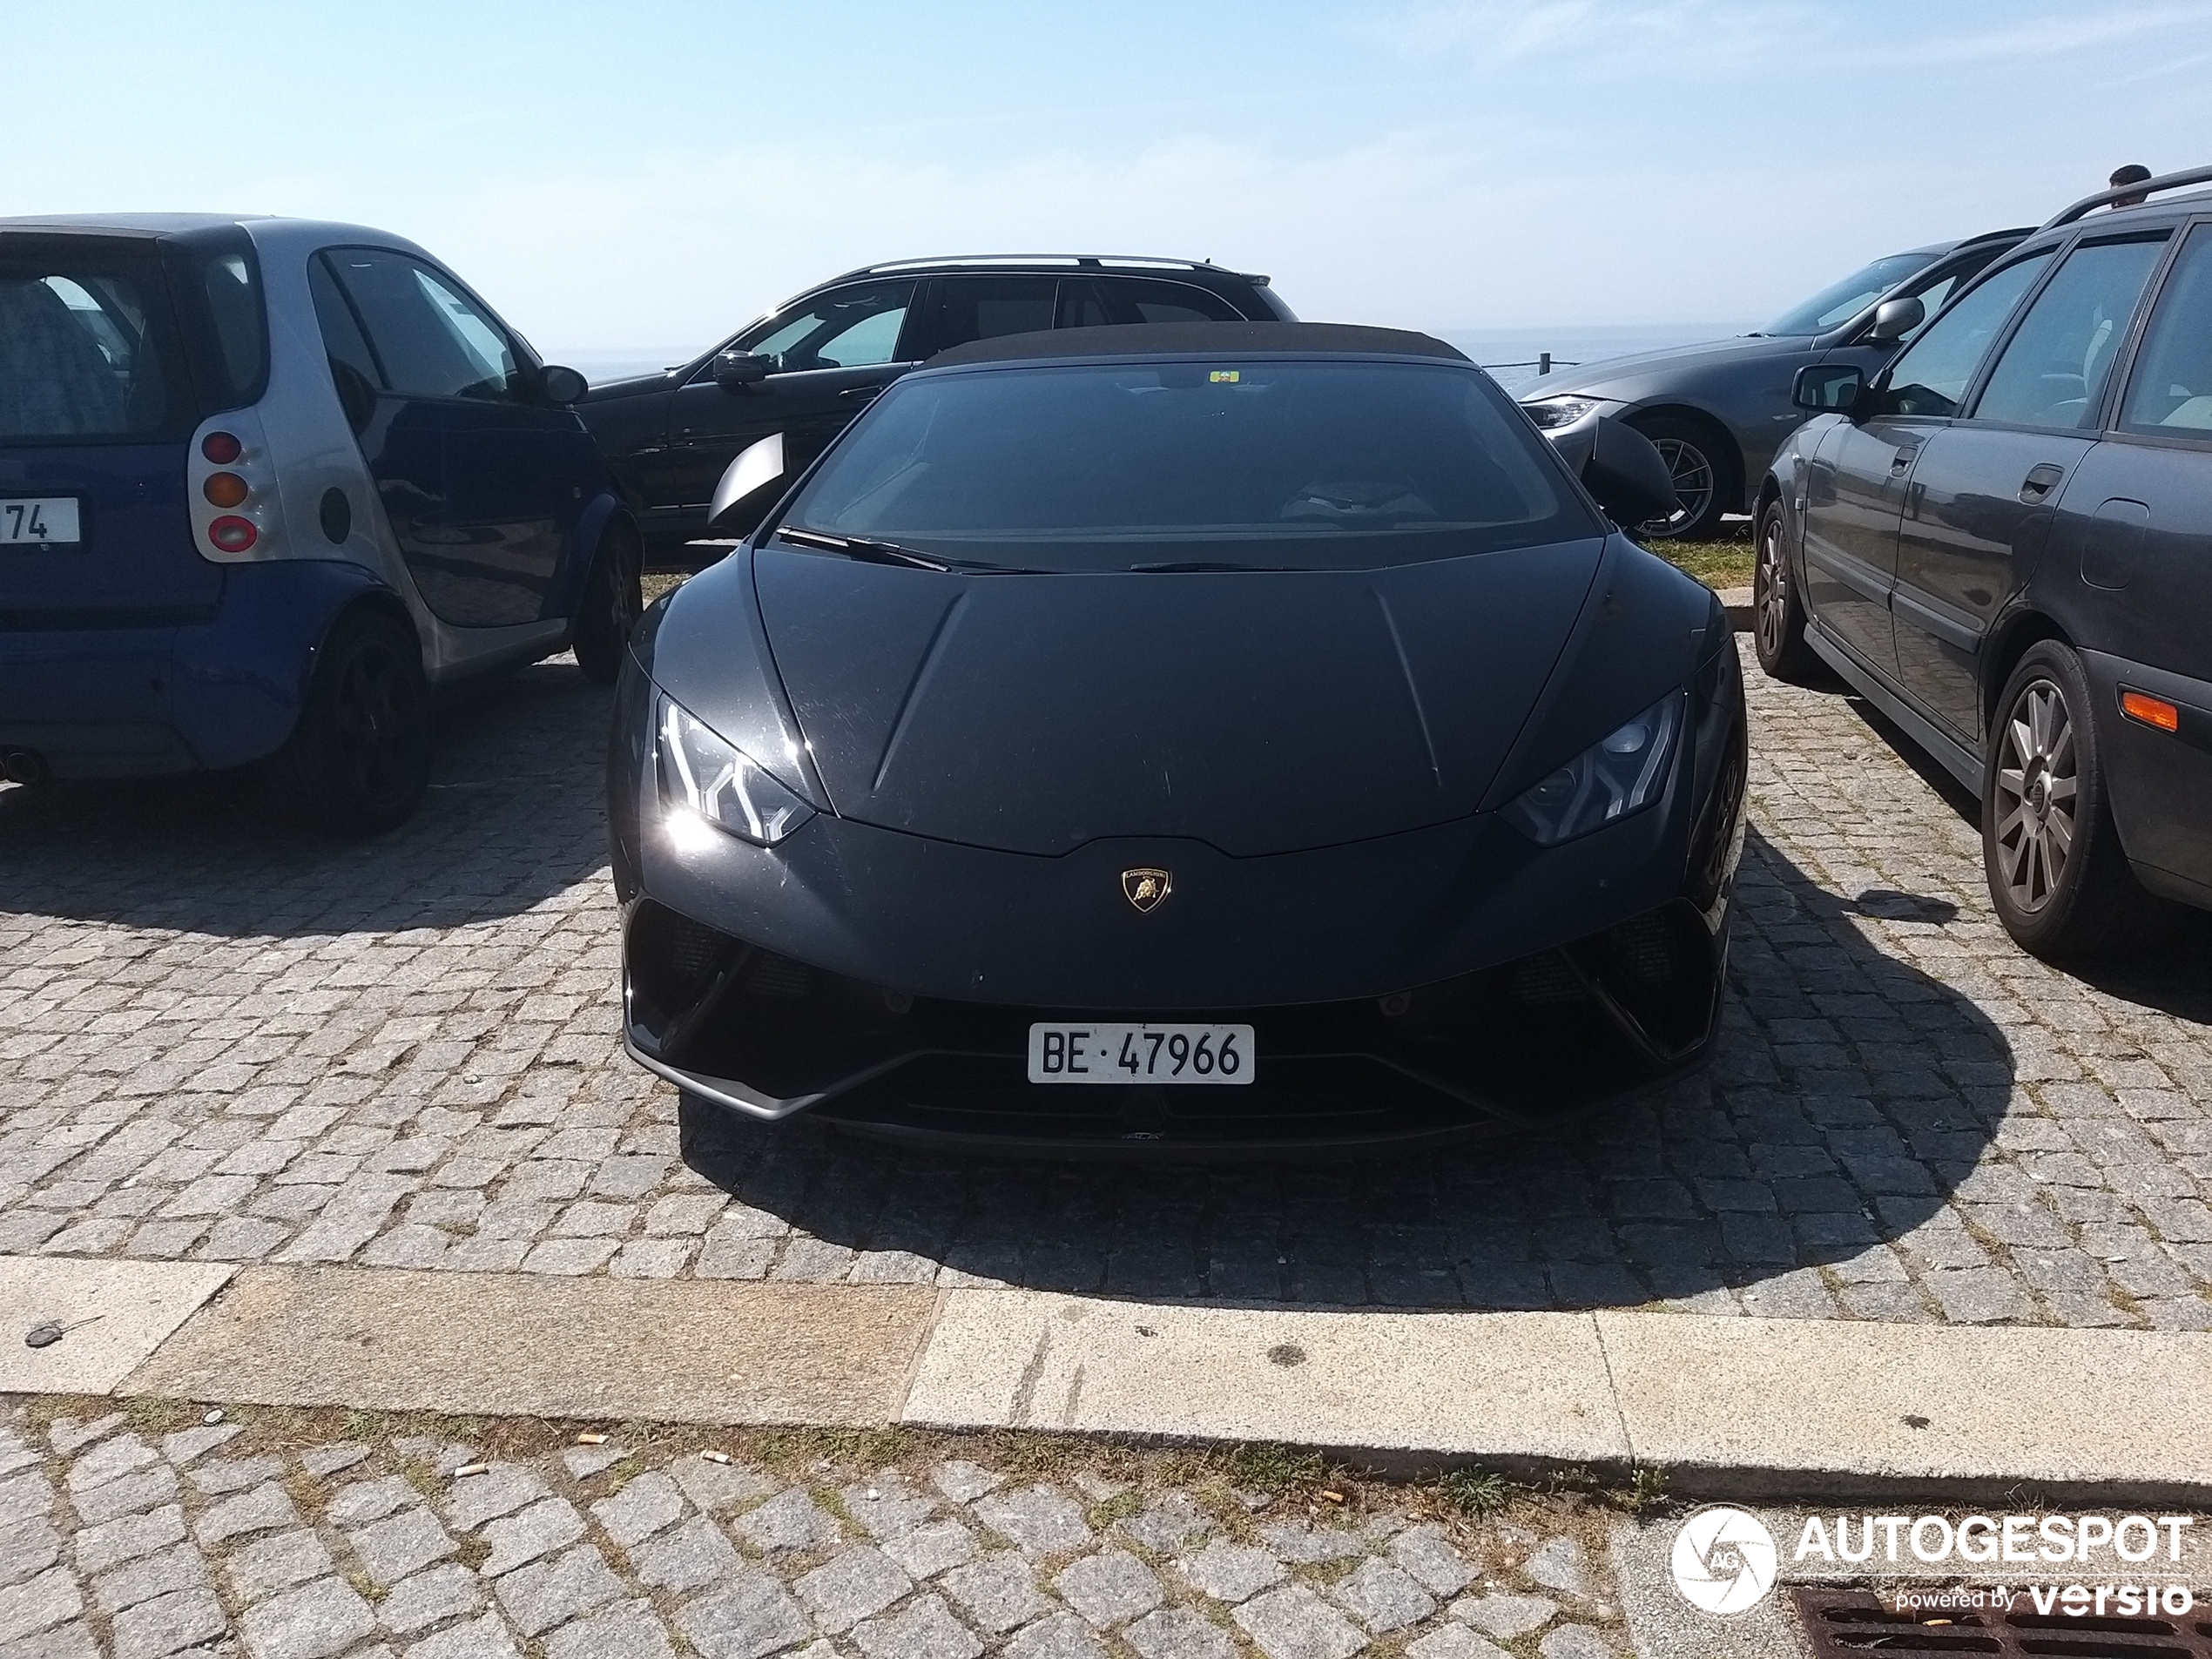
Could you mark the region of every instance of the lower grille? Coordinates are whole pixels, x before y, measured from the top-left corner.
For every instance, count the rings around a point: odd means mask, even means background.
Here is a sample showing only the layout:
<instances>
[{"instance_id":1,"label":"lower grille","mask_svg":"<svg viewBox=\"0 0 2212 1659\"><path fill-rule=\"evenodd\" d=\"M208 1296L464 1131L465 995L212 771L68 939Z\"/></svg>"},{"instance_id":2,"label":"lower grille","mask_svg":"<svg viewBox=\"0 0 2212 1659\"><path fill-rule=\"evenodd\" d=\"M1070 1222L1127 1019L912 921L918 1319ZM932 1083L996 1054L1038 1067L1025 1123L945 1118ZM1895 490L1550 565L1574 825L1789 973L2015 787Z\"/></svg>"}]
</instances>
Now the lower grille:
<instances>
[{"instance_id":1,"label":"lower grille","mask_svg":"<svg viewBox=\"0 0 2212 1659\"><path fill-rule=\"evenodd\" d=\"M2038 1612L2027 1591L2013 1591L2006 1608L1892 1611L1869 1590L1798 1587L1791 1592L1816 1659L1854 1659L1865 1654L1985 1654L2026 1659L2030 1656L2061 1656L2080 1659L2212 1659L2212 1612L2199 1597L2190 1614L2128 1617L2069 1616L2054 1603L2048 1613Z\"/></svg>"}]
</instances>

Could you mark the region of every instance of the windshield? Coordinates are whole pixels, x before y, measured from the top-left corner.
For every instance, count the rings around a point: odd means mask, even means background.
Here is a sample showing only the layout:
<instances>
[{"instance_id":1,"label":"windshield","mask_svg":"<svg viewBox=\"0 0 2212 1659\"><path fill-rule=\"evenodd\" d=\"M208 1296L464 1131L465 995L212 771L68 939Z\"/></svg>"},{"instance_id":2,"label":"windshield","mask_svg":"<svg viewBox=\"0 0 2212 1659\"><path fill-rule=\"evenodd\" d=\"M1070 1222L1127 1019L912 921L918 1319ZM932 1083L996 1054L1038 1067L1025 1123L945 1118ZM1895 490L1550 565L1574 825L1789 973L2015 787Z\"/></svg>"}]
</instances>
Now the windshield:
<instances>
[{"instance_id":1,"label":"windshield","mask_svg":"<svg viewBox=\"0 0 2212 1659\"><path fill-rule=\"evenodd\" d=\"M1365 569L1595 535L1601 529L1534 432L1486 375L1443 365L1227 357L1220 360L994 369L906 380L884 395L800 492L785 522L813 546L832 536L931 556L954 565L1061 571L1192 569Z\"/></svg>"},{"instance_id":2,"label":"windshield","mask_svg":"<svg viewBox=\"0 0 2212 1659\"><path fill-rule=\"evenodd\" d=\"M1769 335L1815 334L1840 325L1873 304L1885 291L1926 266L1937 256L1923 253L1905 253L1878 259L1860 270L1825 287L1758 332Z\"/></svg>"}]
</instances>

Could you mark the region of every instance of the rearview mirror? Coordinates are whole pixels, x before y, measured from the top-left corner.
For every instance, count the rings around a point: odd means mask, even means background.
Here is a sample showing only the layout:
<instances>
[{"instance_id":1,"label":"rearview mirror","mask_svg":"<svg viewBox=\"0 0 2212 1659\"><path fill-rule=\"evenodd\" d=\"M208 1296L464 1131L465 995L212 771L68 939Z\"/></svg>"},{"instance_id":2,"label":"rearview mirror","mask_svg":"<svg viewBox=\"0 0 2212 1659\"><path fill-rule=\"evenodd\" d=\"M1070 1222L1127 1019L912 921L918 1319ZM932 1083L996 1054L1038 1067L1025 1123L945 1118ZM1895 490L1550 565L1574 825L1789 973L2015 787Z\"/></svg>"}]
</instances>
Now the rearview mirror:
<instances>
[{"instance_id":1,"label":"rearview mirror","mask_svg":"<svg viewBox=\"0 0 2212 1659\"><path fill-rule=\"evenodd\" d=\"M1863 343L1871 345L1892 345L1920 326L1925 316L1924 303L1915 296L1902 296L1884 301L1877 309Z\"/></svg>"},{"instance_id":2,"label":"rearview mirror","mask_svg":"<svg viewBox=\"0 0 2212 1659\"><path fill-rule=\"evenodd\" d=\"M732 350L718 354L713 363L713 379L725 392L745 391L764 381L774 367L773 359L747 351Z\"/></svg>"},{"instance_id":3,"label":"rearview mirror","mask_svg":"<svg viewBox=\"0 0 2212 1659\"><path fill-rule=\"evenodd\" d=\"M1863 395L1865 383L1861 368L1851 364L1824 364L1800 368L1793 381L1792 403L1798 408L1815 413L1855 414Z\"/></svg>"},{"instance_id":4,"label":"rearview mirror","mask_svg":"<svg viewBox=\"0 0 2212 1659\"><path fill-rule=\"evenodd\" d=\"M1618 524L1627 528L1667 518L1677 510L1678 502L1671 470L1651 442L1635 428L1611 416L1598 418L1589 455L1581 468L1581 480L1605 511Z\"/></svg>"},{"instance_id":5,"label":"rearview mirror","mask_svg":"<svg viewBox=\"0 0 2212 1659\"><path fill-rule=\"evenodd\" d=\"M561 366L547 366L540 371L539 381L541 391L547 401L556 406L568 406L581 401L589 390L588 382L583 375L572 368Z\"/></svg>"},{"instance_id":6,"label":"rearview mirror","mask_svg":"<svg viewBox=\"0 0 2212 1659\"><path fill-rule=\"evenodd\" d=\"M781 482L786 472L784 436L777 432L753 442L734 458L718 482L711 503L708 521L711 529L738 528L731 522L743 516L748 506L758 509L763 493ZM759 516L757 510L742 528L748 529Z\"/></svg>"}]
</instances>

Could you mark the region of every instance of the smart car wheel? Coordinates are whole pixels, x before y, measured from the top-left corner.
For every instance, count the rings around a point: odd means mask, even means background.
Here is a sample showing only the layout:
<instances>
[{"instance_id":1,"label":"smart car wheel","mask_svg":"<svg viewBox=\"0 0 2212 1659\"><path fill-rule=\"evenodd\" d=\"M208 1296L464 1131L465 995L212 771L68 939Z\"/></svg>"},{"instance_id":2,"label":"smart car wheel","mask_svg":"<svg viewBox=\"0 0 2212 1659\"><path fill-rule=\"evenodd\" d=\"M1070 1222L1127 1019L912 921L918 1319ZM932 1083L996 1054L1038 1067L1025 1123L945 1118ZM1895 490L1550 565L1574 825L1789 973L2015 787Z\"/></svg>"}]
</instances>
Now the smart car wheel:
<instances>
[{"instance_id":1,"label":"smart car wheel","mask_svg":"<svg viewBox=\"0 0 2212 1659\"><path fill-rule=\"evenodd\" d=\"M1639 535L1649 539L1709 540L1716 533L1731 494L1734 475L1732 463L1707 431L1695 422L1671 417L1658 416L1630 422L1656 446L1674 477L1677 502L1675 513L1637 527Z\"/></svg>"},{"instance_id":2,"label":"smart car wheel","mask_svg":"<svg viewBox=\"0 0 2212 1659\"><path fill-rule=\"evenodd\" d=\"M351 834L389 829L412 815L427 786L430 749L428 698L418 644L411 631L394 617L364 611L338 623L322 647L299 725L271 771L282 806L323 827Z\"/></svg>"},{"instance_id":3,"label":"smart car wheel","mask_svg":"<svg viewBox=\"0 0 2212 1659\"><path fill-rule=\"evenodd\" d=\"M1817 675L1820 664L1804 639L1805 615L1789 566L1786 518L1779 501L1770 503L1760 517L1753 589L1754 646L1761 667L1771 678L1802 685Z\"/></svg>"},{"instance_id":4,"label":"smart car wheel","mask_svg":"<svg viewBox=\"0 0 2212 1659\"><path fill-rule=\"evenodd\" d=\"M583 675L594 685L611 685L618 675L623 651L643 610L640 548L636 536L624 527L610 529L587 578L574 629L573 650Z\"/></svg>"},{"instance_id":5,"label":"smart car wheel","mask_svg":"<svg viewBox=\"0 0 2212 1659\"><path fill-rule=\"evenodd\" d=\"M2086 677L2074 652L2054 640L2033 646L2013 672L1998 702L1985 767L1982 820L1986 873L1994 907L2011 937L2032 954L2054 959L2121 953L2155 942L2170 928L2174 912L2142 889L2128 865L2109 808Z\"/></svg>"}]
</instances>

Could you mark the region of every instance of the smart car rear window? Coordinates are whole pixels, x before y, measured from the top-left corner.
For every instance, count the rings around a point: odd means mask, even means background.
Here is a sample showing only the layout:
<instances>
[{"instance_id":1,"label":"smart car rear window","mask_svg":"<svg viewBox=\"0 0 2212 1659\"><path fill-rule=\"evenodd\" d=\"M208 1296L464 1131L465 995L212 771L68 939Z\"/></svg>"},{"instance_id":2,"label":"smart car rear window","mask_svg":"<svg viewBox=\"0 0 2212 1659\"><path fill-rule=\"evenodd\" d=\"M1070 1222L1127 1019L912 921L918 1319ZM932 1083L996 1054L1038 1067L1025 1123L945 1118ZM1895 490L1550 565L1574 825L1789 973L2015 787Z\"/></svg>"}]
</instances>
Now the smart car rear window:
<instances>
[{"instance_id":1,"label":"smart car rear window","mask_svg":"<svg viewBox=\"0 0 2212 1659\"><path fill-rule=\"evenodd\" d=\"M165 283L154 259L125 252L55 250L0 251L0 442L140 442L169 435L192 420L192 402L179 368Z\"/></svg>"},{"instance_id":2,"label":"smart car rear window","mask_svg":"<svg viewBox=\"0 0 2212 1659\"><path fill-rule=\"evenodd\" d=\"M1215 361L1015 368L909 380L887 391L801 493L787 523L818 534L883 541L971 563L1067 571L1183 566L1368 568L1597 534L1599 526L1536 436L1485 376L1441 365L1231 357Z\"/></svg>"}]
</instances>

